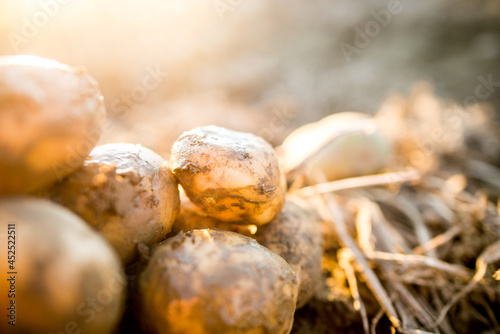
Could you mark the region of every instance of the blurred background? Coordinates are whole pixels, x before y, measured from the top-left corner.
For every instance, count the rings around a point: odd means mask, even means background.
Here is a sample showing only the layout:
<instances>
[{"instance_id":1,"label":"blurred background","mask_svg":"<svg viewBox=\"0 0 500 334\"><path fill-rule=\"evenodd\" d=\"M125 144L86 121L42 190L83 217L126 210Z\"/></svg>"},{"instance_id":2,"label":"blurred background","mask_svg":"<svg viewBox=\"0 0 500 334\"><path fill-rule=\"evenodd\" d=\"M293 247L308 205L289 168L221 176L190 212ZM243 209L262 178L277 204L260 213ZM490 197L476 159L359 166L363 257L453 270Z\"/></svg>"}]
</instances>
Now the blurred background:
<instances>
[{"instance_id":1,"label":"blurred background","mask_svg":"<svg viewBox=\"0 0 500 334\"><path fill-rule=\"evenodd\" d=\"M173 141L184 131L200 125L215 124L259 134L276 146L295 127L321 118L331 113L349 110L375 113L390 96L409 94L416 83L425 81L434 87L435 95L460 105L484 101L500 111L500 2L483 0L333 0L329 1L197 0L121 0L0 0L0 54L31 54L52 58L68 64L85 66L101 87L109 113L101 143L124 141L143 144L167 158Z\"/></svg>"}]
</instances>

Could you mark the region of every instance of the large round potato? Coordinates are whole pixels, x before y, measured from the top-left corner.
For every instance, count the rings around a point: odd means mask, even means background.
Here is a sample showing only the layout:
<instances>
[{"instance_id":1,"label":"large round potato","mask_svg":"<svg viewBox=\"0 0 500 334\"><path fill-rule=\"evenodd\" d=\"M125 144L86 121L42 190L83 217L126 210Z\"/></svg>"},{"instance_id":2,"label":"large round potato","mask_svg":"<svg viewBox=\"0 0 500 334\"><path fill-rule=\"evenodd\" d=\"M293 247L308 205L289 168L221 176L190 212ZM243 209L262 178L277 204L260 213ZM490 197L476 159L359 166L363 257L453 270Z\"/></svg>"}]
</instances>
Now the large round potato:
<instances>
[{"instance_id":1,"label":"large round potato","mask_svg":"<svg viewBox=\"0 0 500 334\"><path fill-rule=\"evenodd\" d=\"M0 56L0 195L26 193L38 190L63 177L81 165L100 137L105 114L105 110L101 93L95 80L82 67L71 67L51 60L33 56Z\"/></svg>"},{"instance_id":2,"label":"large round potato","mask_svg":"<svg viewBox=\"0 0 500 334\"><path fill-rule=\"evenodd\" d=\"M279 165L277 157L273 149L265 140L252 134L234 131L215 126L205 126L183 133L174 144L172 150L172 164L174 174L186 192L187 196L208 215L226 222L261 225L269 222L280 212L283 205L286 187L284 175Z\"/></svg>"},{"instance_id":3,"label":"large round potato","mask_svg":"<svg viewBox=\"0 0 500 334\"><path fill-rule=\"evenodd\" d=\"M307 124L293 131L284 141L280 148L284 170L288 173L302 165L304 174L309 182L315 183L315 172L321 171L329 181L345 178L370 174L374 173L387 166L392 156L393 150L391 141L378 128L376 123L370 115L357 112L344 112L328 116L317 122ZM304 160L308 161L303 164Z\"/></svg>"},{"instance_id":4,"label":"large round potato","mask_svg":"<svg viewBox=\"0 0 500 334\"><path fill-rule=\"evenodd\" d=\"M0 238L1 272L0 289L1 313L0 333L111 333L119 320L123 307L126 282L118 256L101 235L95 232L77 216L68 210L44 199L21 197L7 197L0 200ZM11 320L15 326L8 324Z\"/></svg>"},{"instance_id":5,"label":"large round potato","mask_svg":"<svg viewBox=\"0 0 500 334\"><path fill-rule=\"evenodd\" d=\"M283 210L278 217L268 224L258 227L256 234L252 236L260 243L285 259L296 273L299 285L299 292L297 302L297 308L304 306L313 296L317 287L321 280L322 271L321 267L323 250L322 245L321 221L308 204L293 196L288 196Z\"/></svg>"},{"instance_id":6,"label":"large round potato","mask_svg":"<svg viewBox=\"0 0 500 334\"><path fill-rule=\"evenodd\" d=\"M181 187L181 209L173 225L171 234L174 235L181 231L190 231L195 229L214 228L221 230L236 232L255 239L261 244L282 257L292 268L296 273L299 285L299 290L297 302L297 308L301 308L312 298L321 279L322 243L321 221L319 217L309 205L295 196L287 196L282 212L268 224L257 227L253 225L246 225L226 223L208 216L185 196Z\"/></svg>"},{"instance_id":7,"label":"large round potato","mask_svg":"<svg viewBox=\"0 0 500 334\"><path fill-rule=\"evenodd\" d=\"M81 168L75 171L62 181L45 190L42 194L74 211L88 223L101 232L117 250L122 260L126 264L134 260L137 254L137 244L142 243L149 246L162 240L171 229L172 224L179 210L179 199L178 186L168 165L162 158L152 151L139 145L121 143L119 144L107 144L94 148Z\"/></svg>"},{"instance_id":8,"label":"large round potato","mask_svg":"<svg viewBox=\"0 0 500 334\"><path fill-rule=\"evenodd\" d=\"M147 267L138 280L142 312L141 317L145 327L153 333L187 334L236 333L289 333L292 326L298 288L297 280L291 267L280 257L250 238L231 232L212 229L190 231L167 240L157 246Z\"/></svg>"}]
</instances>

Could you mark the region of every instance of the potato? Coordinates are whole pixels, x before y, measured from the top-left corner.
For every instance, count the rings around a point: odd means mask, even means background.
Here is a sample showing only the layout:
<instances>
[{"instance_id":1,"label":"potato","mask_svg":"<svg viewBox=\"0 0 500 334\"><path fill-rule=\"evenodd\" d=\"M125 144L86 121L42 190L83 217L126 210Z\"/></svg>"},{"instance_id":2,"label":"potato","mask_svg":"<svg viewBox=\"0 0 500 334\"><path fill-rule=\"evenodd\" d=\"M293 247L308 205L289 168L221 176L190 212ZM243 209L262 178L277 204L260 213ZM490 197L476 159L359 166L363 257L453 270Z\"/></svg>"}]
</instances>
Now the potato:
<instances>
[{"instance_id":1,"label":"potato","mask_svg":"<svg viewBox=\"0 0 500 334\"><path fill-rule=\"evenodd\" d=\"M309 156L318 151L306 164L303 171L309 183L315 183L314 175L317 170L321 170L329 181L363 175L372 174L387 166L393 154L392 143L378 128L376 123L370 115L356 112L344 112L328 116L317 122L307 124L293 131L284 141L280 148L284 169L287 174L296 168ZM336 135L340 135L339 139L331 141Z\"/></svg>"},{"instance_id":2,"label":"potato","mask_svg":"<svg viewBox=\"0 0 500 334\"><path fill-rule=\"evenodd\" d=\"M139 278L138 284L142 311L141 318L147 330L153 333L188 334L228 333L289 333L292 326L298 289L297 279L291 267L280 257L259 244L254 240L236 233L211 229L190 231L165 241L155 248L149 264Z\"/></svg>"},{"instance_id":3,"label":"potato","mask_svg":"<svg viewBox=\"0 0 500 334\"><path fill-rule=\"evenodd\" d=\"M112 333L122 313L126 281L117 255L104 238L87 226L79 217L62 207L44 199L24 197L5 197L0 200L1 255L0 268L2 275L0 282L0 300L2 307L1 313L0 332L5 333ZM8 255L16 257L8 264ZM14 321L15 326L9 325L7 321ZM7 244L11 247L11 252L7 252Z\"/></svg>"},{"instance_id":4,"label":"potato","mask_svg":"<svg viewBox=\"0 0 500 334\"><path fill-rule=\"evenodd\" d=\"M261 225L269 222L280 212L283 205L286 191L286 182L273 148L264 140L254 135L230 130L215 126L205 126L183 133L173 145L171 157L174 175L185 190L188 197L208 215L222 221L236 223Z\"/></svg>"},{"instance_id":5,"label":"potato","mask_svg":"<svg viewBox=\"0 0 500 334\"><path fill-rule=\"evenodd\" d=\"M170 230L174 220L179 210L179 199L178 186L168 165L162 158L152 151L139 145L120 143L103 145L94 148L82 167L77 170L60 182L45 190L41 194L63 205L76 213L92 226L101 232L117 250L124 264L130 264L137 256L137 244L142 243L149 246L162 240Z\"/></svg>"},{"instance_id":6,"label":"potato","mask_svg":"<svg viewBox=\"0 0 500 334\"><path fill-rule=\"evenodd\" d=\"M253 225L237 225L220 221L205 214L186 197L181 188L180 192L181 202L181 209L174 223L171 234L174 235L181 231L188 231L196 229L213 228L229 231L236 232L255 239L262 245L279 255L288 263L296 273L299 285L299 290L297 302L297 308L303 307L312 297L321 279L322 243L321 220L309 205L295 196L288 195L282 212L268 224L257 227Z\"/></svg>"},{"instance_id":7,"label":"potato","mask_svg":"<svg viewBox=\"0 0 500 334\"><path fill-rule=\"evenodd\" d=\"M283 210L278 217L268 224L263 226L259 226L256 233L253 237L261 244L282 257L287 261L296 273L299 285L299 292L297 302L297 308L301 308L312 298L321 279L322 272L321 268L322 260L322 242L321 221L308 204L293 196L288 196Z\"/></svg>"},{"instance_id":8,"label":"potato","mask_svg":"<svg viewBox=\"0 0 500 334\"><path fill-rule=\"evenodd\" d=\"M197 229L214 228L235 232L245 235L250 235L252 230L256 229L256 225L240 225L221 221L215 218L211 217L204 213L202 209L192 203L188 197L187 197L183 188L179 186L180 200L180 210L171 229L170 235L175 236L181 231L185 232Z\"/></svg>"},{"instance_id":9,"label":"potato","mask_svg":"<svg viewBox=\"0 0 500 334\"><path fill-rule=\"evenodd\" d=\"M0 56L0 195L28 193L38 190L65 176L80 166L100 137L105 115L105 110L101 93L95 80L81 67L71 67L55 61L34 56Z\"/></svg>"}]
</instances>

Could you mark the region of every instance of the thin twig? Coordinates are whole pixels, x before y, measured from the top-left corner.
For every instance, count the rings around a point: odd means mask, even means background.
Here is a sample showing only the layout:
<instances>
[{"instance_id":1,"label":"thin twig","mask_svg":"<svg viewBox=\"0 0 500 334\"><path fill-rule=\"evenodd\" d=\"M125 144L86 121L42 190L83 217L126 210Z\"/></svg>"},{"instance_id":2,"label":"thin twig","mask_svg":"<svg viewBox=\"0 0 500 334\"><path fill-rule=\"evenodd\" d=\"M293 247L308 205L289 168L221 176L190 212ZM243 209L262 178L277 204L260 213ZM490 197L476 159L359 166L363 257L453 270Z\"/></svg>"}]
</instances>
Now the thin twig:
<instances>
[{"instance_id":1,"label":"thin twig","mask_svg":"<svg viewBox=\"0 0 500 334\"><path fill-rule=\"evenodd\" d=\"M400 298L406 302L404 303L411 308L413 312L413 316L419 320L426 328L432 328L433 323L434 319L420 304L410 292L405 288L403 284L396 280L392 280L391 285L397 292L402 298ZM435 328L432 329L435 330Z\"/></svg>"},{"instance_id":2,"label":"thin twig","mask_svg":"<svg viewBox=\"0 0 500 334\"><path fill-rule=\"evenodd\" d=\"M337 233L341 242L345 245L343 246L350 248L356 261L360 267L361 273L364 275L368 285L381 306L384 310L389 319L395 328L400 328L400 323L396 311L387 293L378 278L369 265L362 252L352 238L347 232L344 220L332 195L327 193L323 195L324 202L330 212L333 226Z\"/></svg>"},{"instance_id":3,"label":"thin twig","mask_svg":"<svg viewBox=\"0 0 500 334\"><path fill-rule=\"evenodd\" d=\"M384 314L384 313L383 309L380 309L372 320L371 330L371 334L376 334L376 328L380 320Z\"/></svg>"},{"instance_id":4,"label":"thin twig","mask_svg":"<svg viewBox=\"0 0 500 334\"><path fill-rule=\"evenodd\" d=\"M391 202L404 213L413 224L414 231L420 245L426 243L431 239L430 233L420 212L416 206L412 203L401 196L396 196ZM437 259L436 253L434 249L428 249L427 255Z\"/></svg>"},{"instance_id":5,"label":"thin twig","mask_svg":"<svg viewBox=\"0 0 500 334\"><path fill-rule=\"evenodd\" d=\"M430 292L433 298L432 299L434 305L435 303L436 311L436 312L441 309L442 309L443 305L443 304L437 293L436 289L430 289ZM439 329L440 327L444 333L449 334L456 334L456 333L449 323L448 319L444 319L439 325Z\"/></svg>"},{"instance_id":6,"label":"thin twig","mask_svg":"<svg viewBox=\"0 0 500 334\"><path fill-rule=\"evenodd\" d=\"M313 186L305 187L292 192L299 196L306 197L326 193L358 188L378 186L384 185L406 183L418 181L420 180L420 175L418 171L414 170L404 171L371 175L348 178L330 182L322 183Z\"/></svg>"},{"instance_id":7,"label":"thin twig","mask_svg":"<svg viewBox=\"0 0 500 334\"><path fill-rule=\"evenodd\" d=\"M366 255L369 260L381 262L396 262L399 266L416 265L420 265L429 268L434 268L443 271L467 281L472 277L471 271L463 267L445 262L437 259L421 255L403 254L398 254L376 251L374 252L367 252Z\"/></svg>"},{"instance_id":8,"label":"thin twig","mask_svg":"<svg viewBox=\"0 0 500 334\"><path fill-rule=\"evenodd\" d=\"M427 192L419 196L420 201L429 206L433 208L438 215L447 223L447 226L451 226L455 219L455 215L448 205L446 205L440 197L433 193L427 193Z\"/></svg>"},{"instance_id":9,"label":"thin twig","mask_svg":"<svg viewBox=\"0 0 500 334\"><path fill-rule=\"evenodd\" d=\"M484 308L485 309L489 319L494 328L497 333L500 333L500 325L497 320L495 314L495 312L491 309L491 305L488 303L484 299L480 302Z\"/></svg>"},{"instance_id":10,"label":"thin twig","mask_svg":"<svg viewBox=\"0 0 500 334\"><path fill-rule=\"evenodd\" d=\"M492 262L500 260L500 240L488 246L479 256L476 261L476 273L466 287L453 297L444 307L435 323L437 325L443 320L453 305L471 291L479 281L483 278L485 274L487 269L487 265Z\"/></svg>"},{"instance_id":11,"label":"thin twig","mask_svg":"<svg viewBox=\"0 0 500 334\"><path fill-rule=\"evenodd\" d=\"M353 255L351 251L347 248L344 248L338 251L339 263L340 267L344 270L348 281L350 291L354 301L353 306L355 310L360 312L362 319L363 326L365 334L369 334L369 327L368 318L365 306L361 298L359 293L357 281L351 262Z\"/></svg>"},{"instance_id":12,"label":"thin twig","mask_svg":"<svg viewBox=\"0 0 500 334\"><path fill-rule=\"evenodd\" d=\"M416 327L416 320L411 313L412 312L408 312L403 301L399 299L397 295L393 292L393 301L401 320L401 325L399 331L404 332L404 330L410 330L415 327Z\"/></svg>"},{"instance_id":13,"label":"thin twig","mask_svg":"<svg viewBox=\"0 0 500 334\"><path fill-rule=\"evenodd\" d=\"M408 253L412 250L407 244L404 237L401 234L394 226L387 221L379 205L375 203L371 202L371 207L370 205L373 221L373 233L376 237L378 247L378 250L385 251L391 253L399 253L401 252Z\"/></svg>"},{"instance_id":14,"label":"thin twig","mask_svg":"<svg viewBox=\"0 0 500 334\"><path fill-rule=\"evenodd\" d=\"M374 248L372 244L372 233L373 227L372 222L371 201L363 198L359 200L359 203L355 221L357 240L360 247L364 252L374 251Z\"/></svg>"},{"instance_id":15,"label":"thin twig","mask_svg":"<svg viewBox=\"0 0 500 334\"><path fill-rule=\"evenodd\" d=\"M463 230L458 226L453 226L444 233L440 234L429 240L429 241L414 248L413 253L416 255L421 255L427 252L432 249L435 249L440 246L450 241Z\"/></svg>"}]
</instances>

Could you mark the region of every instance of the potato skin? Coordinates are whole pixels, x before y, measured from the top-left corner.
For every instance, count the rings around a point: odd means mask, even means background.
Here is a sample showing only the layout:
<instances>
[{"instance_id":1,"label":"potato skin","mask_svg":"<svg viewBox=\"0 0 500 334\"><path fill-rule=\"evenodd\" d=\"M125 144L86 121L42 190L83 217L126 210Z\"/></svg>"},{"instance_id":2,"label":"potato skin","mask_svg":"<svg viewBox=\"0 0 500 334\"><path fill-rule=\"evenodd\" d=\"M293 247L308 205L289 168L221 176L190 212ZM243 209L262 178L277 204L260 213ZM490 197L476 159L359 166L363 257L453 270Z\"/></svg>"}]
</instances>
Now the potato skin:
<instances>
[{"instance_id":1,"label":"potato skin","mask_svg":"<svg viewBox=\"0 0 500 334\"><path fill-rule=\"evenodd\" d=\"M40 194L61 204L70 209L103 234L118 252L124 264L130 264L137 256L137 244L142 243L149 246L162 240L170 230L174 220L179 210L179 196L177 183L168 165L162 158L152 151L140 145L121 143L104 145L94 148L82 167Z\"/></svg>"},{"instance_id":2,"label":"potato skin","mask_svg":"<svg viewBox=\"0 0 500 334\"><path fill-rule=\"evenodd\" d=\"M238 233L249 236L249 230L247 225L243 225L224 222L209 216L200 208L192 203L190 199L187 197L183 188L179 185L180 203L180 210L175 220L170 233L169 236L174 236L181 232L186 232L197 229L214 228Z\"/></svg>"},{"instance_id":3,"label":"potato skin","mask_svg":"<svg viewBox=\"0 0 500 334\"><path fill-rule=\"evenodd\" d=\"M319 217L308 204L294 196L289 195L282 212L273 221L266 225L258 227L256 234L252 236L261 244L282 257L292 268L296 273L299 285L299 290L297 302L297 308L303 307L313 296L319 283L321 282L322 271L321 267L323 250L322 245L321 221Z\"/></svg>"},{"instance_id":4,"label":"potato skin","mask_svg":"<svg viewBox=\"0 0 500 334\"><path fill-rule=\"evenodd\" d=\"M313 176L317 170L321 171L329 181L374 173L387 166L393 154L392 142L379 130L375 121L369 114L357 112L342 112L325 117L317 122L306 124L290 133L279 148L285 172L288 173L298 166L304 159L319 148L324 147L308 161L304 168L305 179L310 183L317 183ZM340 135L339 139L327 143L335 134Z\"/></svg>"},{"instance_id":5,"label":"potato skin","mask_svg":"<svg viewBox=\"0 0 500 334\"><path fill-rule=\"evenodd\" d=\"M148 265L139 278L139 289L142 311L141 318L147 330L152 333L188 334L229 333L289 333L292 326L298 288L296 276L290 266L280 257L259 244L254 240L232 232L209 229L191 231L167 240L157 246Z\"/></svg>"},{"instance_id":6,"label":"potato skin","mask_svg":"<svg viewBox=\"0 0 500 334\"><path fill-rule=\"evenodd\" d=\"M28 193L38 190L60 179L79 167L100 138L105 115L105 109L102 96L96 81L81 67L71 67L52 60L33 56L0 56L0 195Z\"/></svg>"},{"instance_id":7,"label":"potato skin","mask_svg":"<svg viewBox=\"0 0 500 334\"><path fill-rule=\"evenodd\" d=\"M283 205L286 191L286 181L273 148L263 139L252 134L234 131L215 126L205 126L183 133L173 145L171 158L174 175L185 190L188 197L208 215L222 221L236 223L261 225L269 222L280 212Z\"/></svg>"},{"instance_id":8,"label":"potato skin","mask_svg":"<svg viewBox=\"0 0 500 334\"><path fill-rule=\"evenodd\" d=\"M0 227L3 233L0 234L0 254L3 260L0 265L2 276L0 283L0 301L2 306L0 332L5 333L48 333L75 332L107 334L113 331L122 313L126 281L117 255L104 238L94 231L77 216L63 207L44 199L25 197L5 197L0 200ZM12 299L8 299L10 284L5 274L10 271L16 271L15 285L16 326L7 325L6 308ZM11 270L7 261L7 224L15 224L16 246L15 269Z\"/></svg>"}]
</instances>

